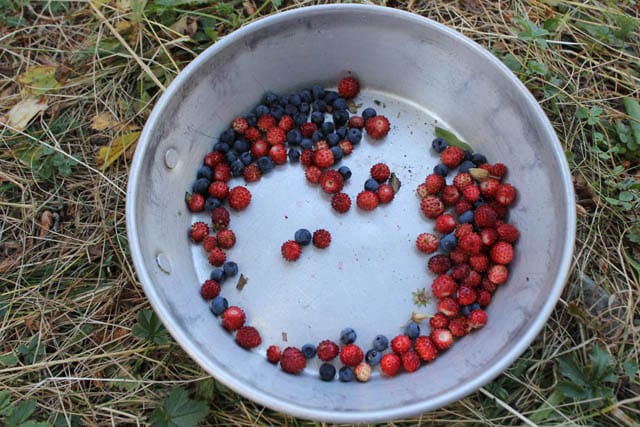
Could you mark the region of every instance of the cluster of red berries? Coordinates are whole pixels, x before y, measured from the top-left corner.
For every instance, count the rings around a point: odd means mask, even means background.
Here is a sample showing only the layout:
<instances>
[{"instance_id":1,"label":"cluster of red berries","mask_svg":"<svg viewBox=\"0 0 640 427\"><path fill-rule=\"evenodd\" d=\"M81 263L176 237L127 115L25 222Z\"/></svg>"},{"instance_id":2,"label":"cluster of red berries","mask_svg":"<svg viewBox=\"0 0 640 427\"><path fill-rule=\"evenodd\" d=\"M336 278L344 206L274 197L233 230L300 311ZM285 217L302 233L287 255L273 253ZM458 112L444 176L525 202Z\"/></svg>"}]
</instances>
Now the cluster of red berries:
<instances>
[{"instance_id":1,"label":"cluster of red berries","mask_svg":"<svg viewBox=\"0 0 640 427\"><path fill-rule=\"evenodd\" d=\"M356 199L357 206L361 209L367 211L374 210L380 204L386 204L391 202L395 195L395 191L390 182L391 174L390 168L384 163L377 163L371 167L370 172L371 177L370 182L365 183L365 189L359 193Z\"/></svg>"},{"instance_id":2,"label":"cluster of red berries","mask_svg":"<svg viewBox=\"0 0 640 427\"><path fill-rule=\"evenodd\" d=\"M300 234L297 233L292 240L288 240L281 245L281 253L284 259L291 262L296 261L302 253L303 246L313 243L314 246L320 249L325 249L331 244L331 236L330 232L324 229L318 229L313 232L313 234L309 233L306 229L299 230Z\"/></svg>"},{"instance_id":3,"label":"cluster of red berries","mask_svg":"<svg viewBox=\"0 0 640 427\"><path fill-rule=\"evenodd\" d=\"M225 207L219 206L212 211L211 218L211 227L205 221L197 221L192 224L189 230L189 237L192 242L201 244L208 255L208 259L210 264L216 267L222 266L227 260L226 250L232 249L236 242L236 234L229 228L230 218L229 212Z\"/></svg>"}]
</instances>

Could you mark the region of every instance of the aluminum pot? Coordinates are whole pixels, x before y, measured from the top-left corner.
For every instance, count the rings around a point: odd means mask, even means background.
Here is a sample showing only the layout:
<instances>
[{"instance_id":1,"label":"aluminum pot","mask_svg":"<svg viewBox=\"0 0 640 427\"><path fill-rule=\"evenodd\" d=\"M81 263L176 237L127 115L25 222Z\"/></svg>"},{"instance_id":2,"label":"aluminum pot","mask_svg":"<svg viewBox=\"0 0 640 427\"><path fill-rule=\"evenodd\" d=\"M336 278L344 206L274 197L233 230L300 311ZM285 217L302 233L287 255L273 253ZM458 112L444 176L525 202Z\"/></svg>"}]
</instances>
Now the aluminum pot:
<instances>
[{"instance_id":1,"label":"aluminum pot","mask_svg":"<svg viewBox=\"0 0 640 427\"><path fill-rule=\"evenodd\" d=\"M423 17L389 8L360 5L327 5L297 9L261 19L236 31L206 50L178 75L156 105L142 133L132 165L127 197L127 223L130 246L138 277L152 306L176 341L208 373L242 395L270 408L303 418L334 422L372 422L395 419L433 410L472 393L506 369L531 343L547 320L566 282L574 244L575 210L570 175L560 143L542 109L520 81L489 52L457 32ZM358 343L366 350L375 334L398 335L413 311L434 312L433 302L420 309L412 302L413 291L430 287L432 278L414 244L417 233L433 230L433 224L422 216L414 190L439 160L430 147L436 125L451 130L491 160L509 165L508 180L520 190L509 219L522 231L508 282L494 294L486 327L458 341L433 362L412 373L385 379L376 370L368 383L321 382L318 378L318 362L310 361L302 375L290 375L265 361L265 350L269 344L298 347L327 338L337 340L341 328L352 327L358 332ZM241 291L231 279L222 285L225 298L247 311L247 322L260 330L264 343L250 352L237 346L199 295L199 287L212 270L201 247L190 243L186 232L195 220L210 221L206 214L190 214L183 199L203 158L235 116L248 113L268 89L282 95L316 83L331 86L348 73L357 76L364 87L356 102L363 108L370 105L391 119L391 133L381 141L364 140L344 162L354 173L345 190L355 197L374 163L385 161L403 184L391 204L366 213L354 208L342 216L331 210L328 196L306 182L300 165L281 166L258 182L247 185L254 197L247 211L232 214L231 226L239 239L228 254L248 281ZM296 263L286 263L280 255L280 245L301 228L327 228L333 235L332 245L323 251L308 246Z\"/></svg>"}]
</instances>

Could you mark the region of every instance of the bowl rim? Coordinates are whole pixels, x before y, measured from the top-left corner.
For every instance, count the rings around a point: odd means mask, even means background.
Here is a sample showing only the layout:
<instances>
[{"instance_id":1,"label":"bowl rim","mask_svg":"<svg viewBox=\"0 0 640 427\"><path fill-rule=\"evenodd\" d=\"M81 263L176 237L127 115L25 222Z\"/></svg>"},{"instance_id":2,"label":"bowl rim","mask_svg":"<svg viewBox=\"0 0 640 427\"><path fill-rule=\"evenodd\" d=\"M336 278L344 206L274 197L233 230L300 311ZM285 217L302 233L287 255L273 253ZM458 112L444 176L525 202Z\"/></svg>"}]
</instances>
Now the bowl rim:
<instances>
[{"instance_id":1,"label":"bowl rim","mask_svg":"<svg viewBox=\"0 0 640 427\"><path fill-rule=\"evenodd\" d=\"M157 102L147 120L147 124L156 122L169 101L205 61L249 34L302 15L358 11L395 16L446 34L483 56L501 70L504 76L518 87L528 108L542 118L543 129L551 141L554 156L561 164L562 188L567 202L565 220L567 225L559 271L547 300L527 331L498 362L468 382L433 399L419 401L408 405L390 409L347 412L329 409L318 409L280 400L241 381L223 370L211 372L203 367L209 364L195 351L182 343L188 343L188 337L170 321L167 309L160 304L158 295L154 288L152 277L142 256L135 206L140 190L140 173L145 152L150 142L151 126L144 125L131 166L126 198L126 224L131 255L138 278L149 301L167 329L188 355L203 369L237 393L271 409L301 418L341 423L354 423L387 421L434 410L461 399L473 393L502 373L527 349L545 325L561 294L568 278L575 244L576 226L575 222L576 216L575 201L569 167L560 142L548 118L535 98L522 82L495 56L479 44L455 30L426 17L406 11L375 5L351 4L330 4L309 6L277 13L252 22L240 28L212 45L199 55L178 74Z\"/></svg>"}]
</instances>

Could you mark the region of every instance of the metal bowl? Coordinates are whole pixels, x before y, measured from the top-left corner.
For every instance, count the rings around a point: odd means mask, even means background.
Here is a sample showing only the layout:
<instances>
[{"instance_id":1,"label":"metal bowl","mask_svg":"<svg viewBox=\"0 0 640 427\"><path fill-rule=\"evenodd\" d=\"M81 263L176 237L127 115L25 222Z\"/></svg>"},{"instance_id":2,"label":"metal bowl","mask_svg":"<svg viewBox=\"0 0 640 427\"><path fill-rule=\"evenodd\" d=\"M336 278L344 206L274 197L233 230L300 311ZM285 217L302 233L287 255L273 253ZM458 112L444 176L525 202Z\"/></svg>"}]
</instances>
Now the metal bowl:
<instances>
[{"instance_id":1,"label":"metal bowl","mask_svg":"<svg viewBox=\"0 0 640 427\"><path fill-rule=\"evenodd\" d=\"M388 8L359 5L329 5L298 9L259 20L231 34L197 57L174 81L156 105L141 136L131 170L127 199L127 222L131 252L139 278L152 305L176 341L211 375L242 395L274 409L300 417L333 422L370 422L388 420L433 410L468 395L501 373L527 348L544 325L566 281L574 244L575 212L569 172L561 146L541 108L522 83L490 53L457 32L422 17ZM425 260L414 248L416 234L433 229L433 223L423 218L414 190L438 161L430 148L435 125L450 129L494 162L503 162L510 167L509 181L519 189L519 200L509 215L522 232L508 282L495 293L487 326L458 341L437 360L414 373L385 378L376 373L368 383L320 382L316 362L310 363L302 375L292 376L266 362L264 355L268 344L300 346L327 338L337 340L341 329L350 325L358 332L358 343L366 349L376 333L395 336L415 309L411 292L431 284ZM183 202L205 153L211 150L216 137L238 115L248 113L267 90L285 94L316 83L332 85L349 72L359 77L364 87L357 101L391 118L392 130L383 141L365 141L343 162L355 172L345 191L355 197L374 163L385 160L403 184L392 203L368 213L353 208L344 216L332 212L327 195L307 183L300 165L283 166L249 186L254 198L248 209L230 220L239 240L229 254L249 281L241 291L230 281L223 285L223 295L246 310L249 322L261 331L264 343L255 351L243 351L223 329L199 295L199 286L212 270L201 247L191 244L185 234L193 220L208 220L207 215L192 215ZM279 248L299 228L326 228L333 233L333 244L325 251L308 247L296 263L285 263Z\"/></svg>"}]
</instances>

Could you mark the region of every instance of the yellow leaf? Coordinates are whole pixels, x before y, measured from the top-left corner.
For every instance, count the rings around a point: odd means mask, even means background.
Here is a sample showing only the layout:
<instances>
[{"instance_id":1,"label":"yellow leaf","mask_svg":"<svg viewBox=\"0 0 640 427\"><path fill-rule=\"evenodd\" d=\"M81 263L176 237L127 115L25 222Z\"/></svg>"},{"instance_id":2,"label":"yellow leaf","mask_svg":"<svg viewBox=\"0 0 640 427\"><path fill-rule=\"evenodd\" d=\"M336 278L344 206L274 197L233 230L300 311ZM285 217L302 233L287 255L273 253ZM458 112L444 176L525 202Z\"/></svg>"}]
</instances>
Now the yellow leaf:
<instances>
[{"instance_id":1,"label":"yellow leaf","mask_svg":"<svg viewBox=\"0 0 640 427\"><path fill-rule=\"evenodd\" d=\"M22 93L32 95L41 95L51 90L59 88L60 84L56 78L56 74L57 66L49 65L38 65L30 68L24 73L17 77L17 81L22 87Z\"/></svg>"},{"instance_id":2,"label":"yellow leaf","mask_svg":"<svg viewBox=\"0 0 640 427\"><path fill-rule=\"evenodd\" d=\"M20 131L25 129L30 121L34 117L39 113L47 109L47 101L45 97L29 97L31 98L24 99L15 105L13 107L7 114L7 125Z\"/></svg>"},{"instance_id":3,"label":"yellow leaf","mask_svg":"<svg viewBox=\"0 0 640 427\"><path fill-rule=\"evenodd\" d=\"M122 156L131 145L136 142L141 132L137 131L138 132L133 132L116 137L111 143L99 149L96 159L96 163L101 171L105 170L121 156Z\"/></svg>"},{"instance_id":4,"label":"yellow leaf","mask_svg":"<svg viewBox=\"0 0 640 427\"><path fill-rule=\"evenodd\" d=\"M109 113L105 111L97 114L93 117L92 122L90 126L91 129L99 131L114 127L118 124L118 121Z\"/></svg>"}]
</instances>

